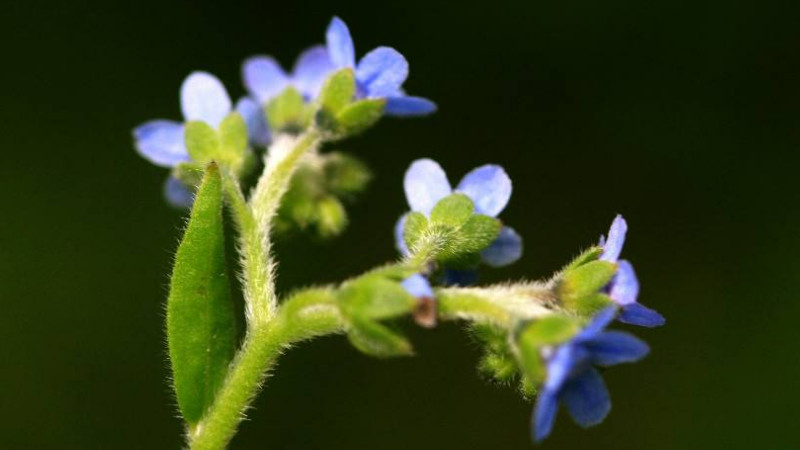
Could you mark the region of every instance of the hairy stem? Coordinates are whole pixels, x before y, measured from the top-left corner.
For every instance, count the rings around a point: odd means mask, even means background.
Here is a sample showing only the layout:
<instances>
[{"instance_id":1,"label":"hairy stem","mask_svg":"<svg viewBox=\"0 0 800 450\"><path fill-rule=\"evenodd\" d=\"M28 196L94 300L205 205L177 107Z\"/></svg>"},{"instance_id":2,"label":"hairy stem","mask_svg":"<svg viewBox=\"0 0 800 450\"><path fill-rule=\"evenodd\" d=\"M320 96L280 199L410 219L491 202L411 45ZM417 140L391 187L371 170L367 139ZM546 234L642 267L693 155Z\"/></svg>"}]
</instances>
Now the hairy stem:
<instances>
[{"instance_id":1,"label":"hairy stem","mask_svg":"<svg viewBox=\"0 0 800 450\"><path fill-rule=\"evenodd\" d=\"M457 319L491 323L507 328L512 327L516 321L533 319L552 314L558 310L557 301L549 285L538 283L524 283L526 284L492 286L480 288L442 288L436 290L440 318L446 320L453 320Z\"/></svg>"}]
</instances>

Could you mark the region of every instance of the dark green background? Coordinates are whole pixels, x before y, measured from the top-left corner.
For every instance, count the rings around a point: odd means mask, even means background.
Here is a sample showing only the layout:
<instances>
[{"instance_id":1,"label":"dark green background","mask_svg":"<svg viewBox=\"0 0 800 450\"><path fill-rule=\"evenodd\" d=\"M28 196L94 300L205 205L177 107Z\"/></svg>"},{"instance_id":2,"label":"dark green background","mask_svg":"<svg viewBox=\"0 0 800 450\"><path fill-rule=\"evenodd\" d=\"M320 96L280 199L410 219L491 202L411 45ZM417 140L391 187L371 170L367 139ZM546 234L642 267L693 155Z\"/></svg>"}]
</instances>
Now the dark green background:
<instances>
[{"instance_id":1,"label":"dark green background","mask_svg":"<svg viewBox=\"0 0 800 450\"><path fill-rule=\"evenodd\" d=\"M652 344L653 354L642 363L607 373L615 409L602 426L582 432L564 415L543 448L658 449L796 448L799 363L795 346L800 305L795 285L800 249L796 158L800 143L800 12L765 2L612 0L608 1L356 2L73 1L48 3L10 0L0 6L2 103L0 114L0 449L179 449L181 432L170 391L162 331L168 270L185 216L165 206L160 193L165 172L138 157L131 146L131 128L153 117L179 118L178 88L185 74L200 68L221 76L235 97L241 94L239 62L253 53L271 53L287 64L307 45L321 41L330 16L340 14L353 30L359 55L379 44L396 46L412 61L408 90L437 100L441 111L427 120L389 120L344 147L368 161L377 176L368 194L351 210L353 223L343 237L325 245L301 238L279 246L281 288L339 280L395 257L390 229L405 206L400 181L410 161L425 155L440 160L455 180L471 168L490 161L504 165L514 180L514 197L502 217L525 237L525 257L511 268L484 272L486 282L546 276L605 231L615 213L624 213L631 227L625 256L635 263L643 285L641 301L666 314L667 327L636 332ZM286 355L233 444L237 449L440 448L527 449L530 407L512 391L482 382L474 369L479 349L455 326L447 325L430 332L413 331L418 358L378 362L356 353L339 336L304 345Z\"/></svg>"}]
</instances>

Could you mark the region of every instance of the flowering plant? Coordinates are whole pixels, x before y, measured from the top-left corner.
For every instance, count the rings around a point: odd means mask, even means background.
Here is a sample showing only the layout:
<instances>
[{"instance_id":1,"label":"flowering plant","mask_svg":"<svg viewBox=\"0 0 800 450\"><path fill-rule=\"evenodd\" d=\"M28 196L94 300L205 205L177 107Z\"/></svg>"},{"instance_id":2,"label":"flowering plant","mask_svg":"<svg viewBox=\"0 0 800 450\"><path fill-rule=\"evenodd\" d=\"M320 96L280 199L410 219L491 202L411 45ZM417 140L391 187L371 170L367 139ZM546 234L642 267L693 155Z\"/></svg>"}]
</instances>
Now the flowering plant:
<instances>
[{"instance_id":1,"label":"flowering plant","mask_svg":"<svg viewBox=\"0 0 800 450\"><path fill-rule=\"evenodd\" d=\"M650 327L664 324L662 316L637 302L639 285L630 262L619 260L628 224L618 215L607 235L547 280L476 286L478 266L501 267L515 262L522 254L522 237L497 218L512 197L512 181L500 165L485 165L470 172L453 189L441 165L427 158L413 162L406 173L404 187L410 209L395 224L395 244L402 257L335 285L301 289L280 299L275 290L276 260L271 246L274 235L303 229L329 238L340 233L347 224L346 204L367 187L370 176L365 164L352 156L326 150L326 144L362 133L385 116L423 116L437 110L429 99L407 95L402 87L410 68L404 56L390 47L377 47L358 61L348 26L335 17L327 29L325 46L315 46L303 52L289 75L269 56L256 56L245 61L242 72L248 95L233 103L222 83L210 73L194 72L185 79L179 94L184 121L153 120L134 129L135 147L144 158L171 171L164 189L168 202L192 210L175 258L167 307L167 337L173 384L190 449L222 449L231 441L246 411L282 352L300 342L324 335L343 334L360 351L379 358L412 355L412 345L394 323L408 315L420 326L432 328L440 321L460 320L485 347L480 368L496 380L516 383L525 397L536 398L531 430L537 442L549 435L560 403L582 427L600 423L610 410L609 395L597 368L640 360L650 351L645 343L627 333L604 330L613 320ZM242 342L236 340L232 278L240 281L245 305L246 331ZM227 216L236 228L237 277L230 277L225 236ZM260 172L252 187L245 189L254 173Z\"/></svg>"}]
</instances>

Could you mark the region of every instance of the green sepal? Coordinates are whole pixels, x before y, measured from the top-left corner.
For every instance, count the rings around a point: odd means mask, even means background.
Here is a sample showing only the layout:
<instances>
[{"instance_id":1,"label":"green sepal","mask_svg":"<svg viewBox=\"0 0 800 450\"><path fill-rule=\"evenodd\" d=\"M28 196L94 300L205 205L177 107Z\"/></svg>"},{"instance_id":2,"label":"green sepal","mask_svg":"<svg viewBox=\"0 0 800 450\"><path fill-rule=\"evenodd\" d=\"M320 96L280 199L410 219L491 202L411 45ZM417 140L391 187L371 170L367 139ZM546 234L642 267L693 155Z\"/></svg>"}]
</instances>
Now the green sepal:
<instances>
[{"instance_id":1,"label":"green sepal","mask_svg":"<svg viewBox=\"0 0 800 450\"><path fill-rule=\"evenodd\" d=\"M474 204L469 197L461 193L454 193L440 200L435 206L431 212L431 222L457 228L462 226L470 219L474 212Z\"/></svg>"},{"instance_id":2,"label":"green sepal","mask_svg":"<svg viewBox=\"0 0 800 450\"><path fill-rule=\"evenodd\" d=\"M525 375L526 380L534 385L543 382L546 377L546 368L541 355L542 346L551 346L565 342L575 335L580 329L580 324L576 319L561 315L552 315L536 320L525 328L516 340L519 351L520 365Z\"/></svg>"},{"instance_id":3,"label":"green sepal","mask_svg":"<svg viewBox=\"0 0 800 450\"><path fill-rule=\"evenodd\" d=\"M192 162L184 162L176 165L172 170L172 176L181 181L186 186L198 186L202 180L204 173L204 166L198 163Z\"/></svg>"},{"instance_id":4,"label":"green sepal","mask_svg":"<svg viewBox=\"0 0 800 450\"><path fill-rule=\"evenodd\" d=\"M200 121L190 121L185 124L185 129L184 134L186 147L189 155L193 161L202 164L207 163L219 157L219 153L220 141L216 131L211 126L204 122Z\"/></svg>"},{"instance_id":5,"label":"green sepal","mask_svg":"<svg viewBox=\"0 0 800 450\"><path fill-rule=\"evenodd\" d=\"M589 295L593 295L610 282L617 270L617 265L611 262L606 261L596 260L584 264L564 272L558 289L560 297L566 301L572 301Z\"/></svg>"},{"instance_id":6,"label":"green sepal","mask_svg":"<svg viewBox=\"0 0 800 450\"><path fill-rule=\"evenodd\" d=\"M424 214L417 212L408 212L405 217L403 236L404 241L409 250L413 251L416 243L421 238L428 228L428 220Z\"/></svg>"},{"instance_id":7,"label":"green sepal","mask_svg":"<svg viewBox=\"0 0 800 450\"><path fill-rule=\"evenodd\" d=\"M409 356L413 355L413 348L409 341L403 336L393 331L385 326L373 321L359 317L351 317L347 333L348 339L355 348L368 355L381 358L385 358L403 356Z\"/></svg>"},{"instance_id":8,"label":"green sepal","mask_svg":"<svg viewBox=\"0 0 800 450\"><path fill-rule=\"evenodd\" d=\"M355 80L354 71L350 68L345 68L332 73L325 82L320 92L319 99L321 108L328 114L334 116L340 112L343 108L351 102L355 94Z\"/></svg>"},{"instance_id":9,"label":"green sepal","mask_svg":"<svg viewBox=\"0 0 800 450\"><path fill-rule=\"evenodd\" d=\"M481 360L479 366L479 370L491 378L500 382L508 382L514 379L518 373L518 366L512 355L489 352L487 352Z\"/></svg>"},{"instance_id":10,"label":"green sepal","mask_svg":"<svg viewBox=\"0 0 800 450\"><path fill-rule=\"evenodd\" d=\"M601 256L603 252L603 248L599 246L594 246L584 251L570 262L562 271L568 271L588 263L597 260Z\"/></svg>"},{"instance_id":11,"label":"green sepal","mask_svg":"<svg viewBox=\"0 0 800 450\"><path fill-rule=\"evenodd\" d=\"M301 291L291 296L282 304L280 311L288 341L293 341L298 334L307 339L326 334L338 329L341 324L339 311L338 298L334 290L330 288L314 288Z\"/></svg>"},{"instance_id":12,"label":"green sepal","mask_svg":"<svg viewBox=\"0 0 800 450\"><path fill-rule=\"evenodd\" d=\"M187 228L176 254L167 306L167 335L173 382L181 414L189 424L197 423L211 404L218 389L223 381L235 349L235 319L225 255L225 242L222 210L223 202L222 185L218 167L212 163L208 167L195 199Z\"/></svg>"},{"instance_id":13,"label":"green sepal","mask_svg":"<svg viewBox=\"0 0 800 450\"><path fill-rule=\"evenodd\" d=\"M301 93L293 87L287 87L281 94L274 98L267 104L266 111L267 120L271 129L277 132L281 132L298 133L306 128L309 122L310 116L310 108L306 104Z\"/></svg>"},{"instance_id":14,"label":"green sepal","mask_svg":"<svg viewBox=\"0 0 800 450\"><path fill-rule=\"evenodd\" d=\"M598 292L593 294L581 297L575 300L572 306L581 317L590 317L595 315L596 313L610 305L614 304L611 298L607 295Z\"/></svg>"},{"instance_id":15,"label":"green sepal","mask_svg":"<svg viewBox=\"0 0 800 450\"><path fill-rule=\"evenodd\" d=\"M238 166L242 164L248 149L248 131L246 123L243 117L237 112L233 112L223 119L219 127L219 133L220 147L218 159L228 164L238 172Z\"/></svg>"},{"instance_id":16,"label":"green sepal","mask_svg":"<svg viewBox=\"0 0 800 450\"><path fill-rule=\"evenodd\" d=\"M405 290L398 281L381 276L373 275L365 275L344 285L341 290L339 296L343 311L347 316L363 318L373 320L382 320L394 318L412 312L416 306L418 300Z\"/></svg>"},{"instance_id":17,"label":"green sepal","mask_svg":"<svg viewBox=\"0 0 800 450\"><path fill-rule=\"evenodd\" d=\"M359 134L374 125L382 116L384 112L386 103L386 99L363 99L351 103L342 109L336 116L339 137L353 136Z\"/></svg>"},{"instance_id":18,"label":"green sepal","mask_svg":"<svg viewBox=\"0 0 800 450\"><path fill-rule=\"evenodd\" d=\"M502 225L499 220L485 215L476 214L470 217L460 228L461 239L465 241L462 245L463 252L479 252L486 249L493 242L498 238Z\"/></svg>"}]
</instances>

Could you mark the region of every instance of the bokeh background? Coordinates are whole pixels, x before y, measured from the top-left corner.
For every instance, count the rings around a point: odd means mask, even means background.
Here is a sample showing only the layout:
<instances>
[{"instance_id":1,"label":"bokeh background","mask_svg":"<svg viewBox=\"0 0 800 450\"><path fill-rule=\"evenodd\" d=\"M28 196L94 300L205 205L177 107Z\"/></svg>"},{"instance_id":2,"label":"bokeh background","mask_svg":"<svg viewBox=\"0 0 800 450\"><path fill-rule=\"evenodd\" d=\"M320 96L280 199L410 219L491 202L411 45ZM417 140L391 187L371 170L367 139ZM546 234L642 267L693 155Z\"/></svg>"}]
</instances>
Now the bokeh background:
<instances>
[{"instance_id":1,"label":"bokeh background","mask_svg":"<svg viewBox=\"0 0 800 450\"><path fill-rule=\"evenodd\" d=\"M379 44L398 47L412 62L408 90L437 100L441 111L427 119L385 121L364 136L339 146L367 160L377 176L369 191L351 210L352 225L340 239L325 244L302 237L279 245L281 289L339 280L395 257L390 229L405 206L400 181L410 161L425 155L440 160L455 180L472 167L488 162L503 164L514 179L515 196L502 217L525 237L525 257L511 268L484 272L485 282L547 276L606 230L615 213L624 213L631 227L625 256L636 264L643 286L641 301L665 313L667 327L636 332L652 345L652 355L640 364L617 368L606 375L615 407L604 425L583 432L563 414L544 448L657 449L797 448L799 302L796 286L800 249L796 153L800 147L800 10L790 2L675 1L665 0L436 2L431 0L322 2L100 1L45 2L6 0L0 15L1 80L0 132L0 449L175 449L181 446L181 427L168 386L163 329L167 276L185 215L161 201L164 172L136 156L130 137L132 127L154 117L179 118L178 87L190 70L205 69L222 77L234 97L242 94L239 63L254 53L273 53L287 66L304 46L322 41L327 20L336 13L349 22L360 55ZM356 449L528 449L530 406L511 389L489 385L475 371L479 350L455 324L429 331L412 331L419 357L379 362L355 352L341 336L320 340L288 352L234 442L233 449Z\"/></svg>"}]
</instances>

